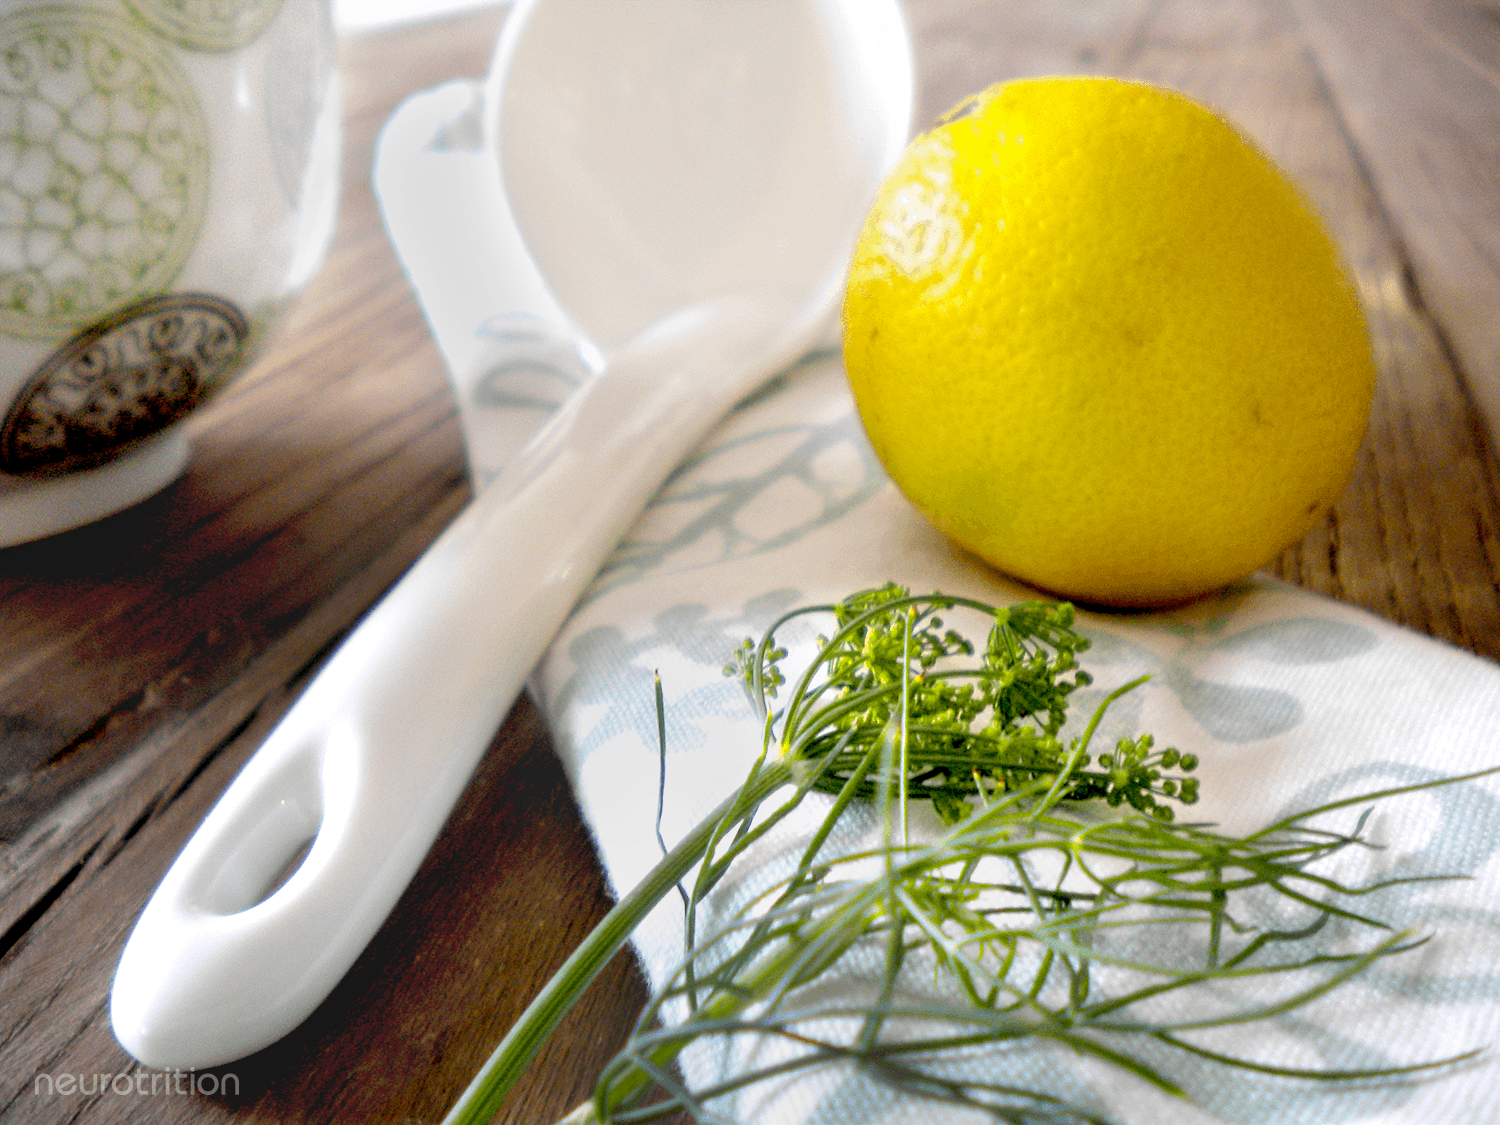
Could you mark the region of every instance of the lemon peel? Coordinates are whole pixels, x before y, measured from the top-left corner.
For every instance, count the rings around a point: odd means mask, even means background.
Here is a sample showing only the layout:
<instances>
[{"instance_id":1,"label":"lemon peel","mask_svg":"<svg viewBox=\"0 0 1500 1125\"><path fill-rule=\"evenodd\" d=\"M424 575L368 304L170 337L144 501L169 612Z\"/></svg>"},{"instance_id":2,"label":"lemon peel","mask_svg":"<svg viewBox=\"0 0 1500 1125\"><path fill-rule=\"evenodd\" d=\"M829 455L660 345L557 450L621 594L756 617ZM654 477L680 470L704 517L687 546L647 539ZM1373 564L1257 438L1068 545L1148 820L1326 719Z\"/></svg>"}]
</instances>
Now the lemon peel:
<instances>
[{"instance_id":1,"label":"lemon peel","mask_svg":"<svg viewBox=\"0 0 1500 1125\"><path fill-rule=\"evenodd\" d=\"M1376 382L1368 332L1354 284L1327 229L1295 183L1226 119L1177 92L1136 82L1090 76L1004 82L965 102L910 145L879 193L854 254L844 312L845 363L865 431L894 481L947 535L1013 577L1078 602L1120 606L1170 605L1221 587L1262 566L1324 519L1351 474Z\"/></svg>"}]
</instances>

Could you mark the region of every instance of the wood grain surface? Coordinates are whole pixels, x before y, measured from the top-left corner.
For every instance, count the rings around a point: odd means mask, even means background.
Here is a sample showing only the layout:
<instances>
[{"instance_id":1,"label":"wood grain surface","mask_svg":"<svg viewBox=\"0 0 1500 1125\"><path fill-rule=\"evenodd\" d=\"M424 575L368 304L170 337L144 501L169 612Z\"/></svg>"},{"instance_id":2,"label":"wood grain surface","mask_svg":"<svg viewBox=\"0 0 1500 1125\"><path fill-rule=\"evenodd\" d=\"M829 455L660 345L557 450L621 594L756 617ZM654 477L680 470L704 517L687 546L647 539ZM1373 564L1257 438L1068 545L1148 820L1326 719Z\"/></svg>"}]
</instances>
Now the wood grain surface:
<instances>
[{"instance_id":1,"label":"wood grain surface","mask_svg":"<svg viewBox=\"0 0 1500 1125\"><path fill-rule=\"evenodd\" d=\"M284 331L251 372L195 423L194 460L178 483L135 509L78 531L0 552L0 1122L436 1122L540 984L609 905L609 894L538 715L525 699L516 705L415 882L347 977L304 1026L260 1054L208 1073L230 1092L184 1094L168 1080L143 1093L48 1094L46 1077L142 1074L111 1036L106 1003L115 962L135 917L176 852L325 655L467 500L460 435L436 348L386 239L369 182L376 133L407 94L485 69L502 13L490 11L348 38L341 44L346 160L341 217L331 256ZM919 126L991 82L1018 75L1088 71L1170 84L1225 111L1300 179L1345 248L1365 299L1381 374L1375 410L1353 480L1329 519L1274 565L1281 577L1495 659L1500 657L1500 469L1484 418L1500 419L1500 4L1447 0L1298 0L908 0L920 81ZM621 957L568 1019L501 1112L501 1122L550 1123L587 1094L590 1075L622 1039L644 994L636 969Z\"/></svg>"}]
</instances>

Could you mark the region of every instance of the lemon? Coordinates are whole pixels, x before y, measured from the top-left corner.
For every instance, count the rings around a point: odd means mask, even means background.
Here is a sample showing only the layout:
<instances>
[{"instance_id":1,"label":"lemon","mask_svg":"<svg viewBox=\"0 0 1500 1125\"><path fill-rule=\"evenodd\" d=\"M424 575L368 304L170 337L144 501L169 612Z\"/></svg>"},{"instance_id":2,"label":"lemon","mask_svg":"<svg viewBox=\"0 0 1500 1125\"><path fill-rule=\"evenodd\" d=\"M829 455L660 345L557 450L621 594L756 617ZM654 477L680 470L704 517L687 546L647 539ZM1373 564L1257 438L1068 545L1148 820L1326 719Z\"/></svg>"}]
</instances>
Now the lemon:
<instances>
[{"instance_id":1,"label":"lemon","mask_svg":"<svg viewBox=\"0 0 1500 1125\"><path fill-rule=\"evenodd\" d=\"M950 537L1013 577L1075 601L1116 606L1153 606L1183 601L1228 584L1269 561L1323 519L1346 483L1365 428L1375 377L1367 329L1353 283L1324 225L1290 179L1226 120L1178 93L1136 82L1078 77L1016 81L992 87L911 144L880 190L856 247L844 311L845 359L860 417L874 448L900 489Z\"/></svg>"}]
</instances>

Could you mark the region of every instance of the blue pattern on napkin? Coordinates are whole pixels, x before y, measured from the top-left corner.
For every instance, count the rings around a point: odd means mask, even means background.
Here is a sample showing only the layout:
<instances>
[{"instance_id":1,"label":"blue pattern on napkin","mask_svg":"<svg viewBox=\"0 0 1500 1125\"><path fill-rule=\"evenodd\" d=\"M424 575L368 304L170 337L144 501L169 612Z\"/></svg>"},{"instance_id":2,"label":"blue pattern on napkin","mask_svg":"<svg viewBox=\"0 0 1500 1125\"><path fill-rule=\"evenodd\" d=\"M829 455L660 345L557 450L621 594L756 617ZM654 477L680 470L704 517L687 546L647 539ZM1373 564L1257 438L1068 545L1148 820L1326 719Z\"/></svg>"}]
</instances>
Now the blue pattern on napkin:
<instances>
[{"instance_id":1,"label":"blue pattern on napkin","mask_svg":"<svg viewBox=\"0 0 1500 1125\"><path fill-rule=\"evenodd\" d=\"M1165 660L1151 650L1092 626L1084 629L1092 644L1086 658L1091 666L1129 663L1141 672L1157 674L1210 736L1225 743L1240 744L1268 739L1291 730L1303 720L1304 704L1286 690L1223 683L1198 675L1194 668L1212 657L1234 656L1237 668L1261 662L1293 666L1327 664L1369 653L1378 643L1374 633L1361 625L1312 617L1283 620L1227 631L1233 615L1233 604L1242 601L1247 588L1239 587L1217 600L1230 605L1199 624L1166 616L1160 622L1164 634L1181 638L1181 645Z\"/></svg>"},{"instance_id":2,"label":"blue pattern on napkin","mask_svg":"<svg viewBox=\"0 0 1500 1125\"><path fill-rule=\"evenodd\" d=\"M574 736L574 755L580 762L624 731L633 730L644 746L659 744L656 713L641 706L642 700L654 700L654 677L662 656L669 651L699 667L703 673L686 692L673 691L666 715L667 751L670 755L703 750L709 737L699 722L709 716L756 722L741 684L721 673L742 638L762 632L778 615L800 601L798 591L784 587L752 598L734 616L714 617L707 606L697 603L676 604L654 615L651 631L629 638L618 626L598 626L574 637L567 652L576 670L547 702L553 712L581 711L595 718Z\"/></svg>"},{"instance_id":3,"label":"blue pattern on napkin","mask_svg":"<svg viewBox=\"0 0 1500 1125\"><path fill-rule=\"evenodd\" d=\"M795 419L709 443L687 458L649 505L642 520L618 548L587 595L589 599L658 571L707 569L733 559L776 552L854 511L888 483L852 409L833 419ZM783 377L742 406L742 411L780 393L789 385ZM818 470L837 459L846 469L833 478Z\"/></svg>"}]
</instances>

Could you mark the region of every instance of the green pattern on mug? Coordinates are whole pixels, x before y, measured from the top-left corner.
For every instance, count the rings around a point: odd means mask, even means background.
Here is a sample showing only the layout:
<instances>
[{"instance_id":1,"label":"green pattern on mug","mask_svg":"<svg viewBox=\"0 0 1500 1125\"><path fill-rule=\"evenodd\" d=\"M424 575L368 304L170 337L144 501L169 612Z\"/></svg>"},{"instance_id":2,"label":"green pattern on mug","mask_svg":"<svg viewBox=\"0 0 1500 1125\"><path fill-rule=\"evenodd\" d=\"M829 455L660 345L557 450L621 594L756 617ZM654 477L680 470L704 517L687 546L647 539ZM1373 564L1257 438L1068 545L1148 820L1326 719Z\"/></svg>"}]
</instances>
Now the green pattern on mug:
<instances>
[{"instance_id":1,"label":"green pattern on mug","mask_svg":"<svg viewBox=\"0 0 1500 1125\"><path fill-rule=\"evenodd\" d=\"M249 43L262 33L281 9L283 0L125 0L130 9L156 33L190 50L210 52L230 51Z\"/></svg>"},{"instance_id":2,"label":"green pattern on mug","mask_svg":"<svg viewBox=\"0 0 1500 1125\"><path fill-rule=\"evenodd\" d=\"M171 53L122 19L75 6L48 6L0 18L0 332L25 337L58 339L169 286L187 259L203 222L209 175L207 129L197 95Z\"/></svg>"}]
</instances>

